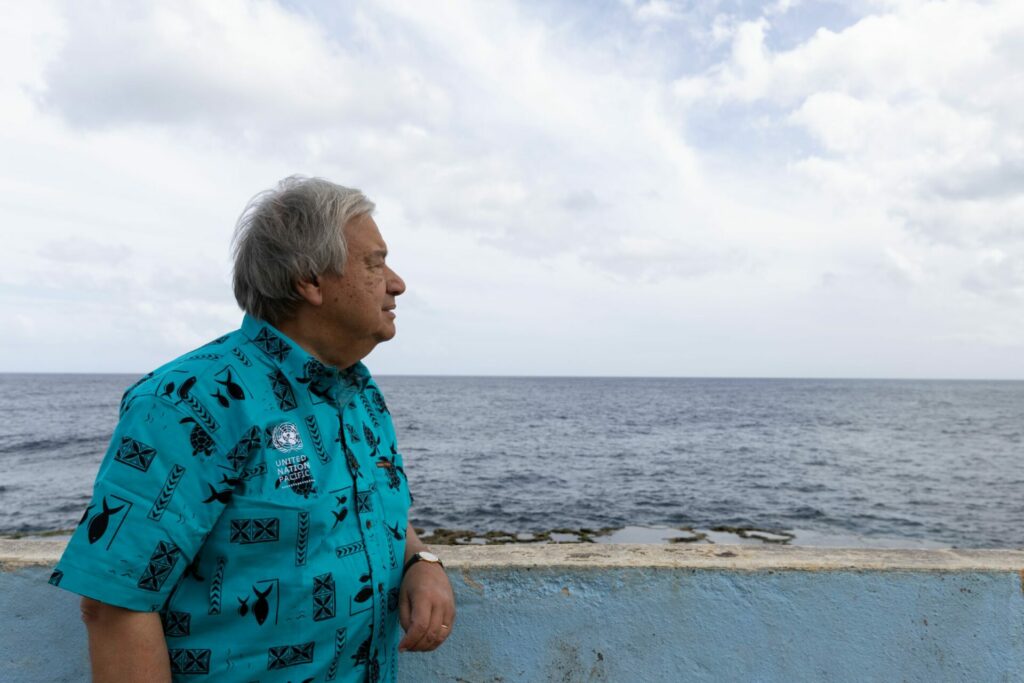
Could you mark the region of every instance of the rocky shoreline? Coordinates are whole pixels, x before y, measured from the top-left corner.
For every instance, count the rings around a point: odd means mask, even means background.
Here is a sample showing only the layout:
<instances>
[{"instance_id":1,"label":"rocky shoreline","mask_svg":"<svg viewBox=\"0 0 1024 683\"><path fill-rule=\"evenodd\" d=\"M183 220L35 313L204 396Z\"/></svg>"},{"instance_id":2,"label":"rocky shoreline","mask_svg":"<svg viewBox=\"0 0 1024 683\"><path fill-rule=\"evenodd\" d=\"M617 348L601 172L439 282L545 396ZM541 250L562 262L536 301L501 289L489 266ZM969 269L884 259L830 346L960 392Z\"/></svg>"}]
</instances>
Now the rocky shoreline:
<instances>
[{"instance_id":1,"label":"rocky shoreline","mask_svg":"<svg viewBox=\"0 0 1024 683\"><path fill-rule=\"evenodd\" d=\"M519 532L500 530L478 531L470 529L428 528L414 527L419 538L429 545L495 545L521 543L536 544L593 543L612 544L667 544L782 545L808 547L822 547L915 549L944 548L949 546L922 539L893 537L870 537L855 535L841 535L807 529L770 529L747 526L718 526L705 527L630 526L591 528L560 527L534 532ZM0 538L31 540L35 539L68 540L74 529L0 533Z\"/></svg>"},{"instance_id":2,"label":"rocky shoreline","mask_svg":"<svg viewBox=\"0 0 1024 683\"><path fill-rule=\"evenodd\" d=\"M523 533L494 530L485 532L462 529L437 528L429 530L414 527L421 540L428 544L445 545L488 545L518 543L648 543L652 542L669 543L739 543L745 541L780 544L787 544L795 538L795 534L786 531L763 529L752 527L715 526L708 529L698 529L691 527L630 527L574 528L562 527L544 531ZM640 537L650 536L650 532L663 532L658 540Z\"/></svg>"}]
</instances>

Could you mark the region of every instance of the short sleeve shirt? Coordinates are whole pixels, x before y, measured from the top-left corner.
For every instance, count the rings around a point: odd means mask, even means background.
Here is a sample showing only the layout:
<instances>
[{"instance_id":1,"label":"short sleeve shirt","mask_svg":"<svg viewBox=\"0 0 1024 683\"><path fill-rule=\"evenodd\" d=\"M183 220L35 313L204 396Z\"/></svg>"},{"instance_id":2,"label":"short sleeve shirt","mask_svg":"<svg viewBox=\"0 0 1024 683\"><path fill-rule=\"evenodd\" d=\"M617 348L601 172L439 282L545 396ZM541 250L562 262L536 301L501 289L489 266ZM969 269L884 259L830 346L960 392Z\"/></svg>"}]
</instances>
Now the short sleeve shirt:
<instances>
[{"instance_id":1,"label":"short sleeve shirt","mask_svg":"<svg viewBox=\"0 0 1024 683\"><path fill-rule=\"evenodd\" d=\"M269 324L247 315L239 329L146 375L124 394L119 422L97 476L92 499L51 578L53 585L120 607L161 613L174 681L375 681L396 679L398 608L410 495L390 413L381 393L362 362L342 371L324 365Z\"/></svg>"}]
</instances>

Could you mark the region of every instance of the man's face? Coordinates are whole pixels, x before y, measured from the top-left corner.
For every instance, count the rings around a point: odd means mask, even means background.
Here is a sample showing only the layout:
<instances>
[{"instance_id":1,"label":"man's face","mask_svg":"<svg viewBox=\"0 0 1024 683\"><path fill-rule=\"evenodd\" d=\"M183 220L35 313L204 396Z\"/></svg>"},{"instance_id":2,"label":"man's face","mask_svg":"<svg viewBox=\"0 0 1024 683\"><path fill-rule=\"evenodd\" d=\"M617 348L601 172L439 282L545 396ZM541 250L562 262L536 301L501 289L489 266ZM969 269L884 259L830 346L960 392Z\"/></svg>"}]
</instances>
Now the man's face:
<instances>
[{"instance_id":1,"label":"man's face","mask_svg":"<svg viewBox=\"0 0 1024 683\"><path fill-rule=\"evenodd\" d=\"M367 354L379 342L391 339L395 334L395 298L405 291L405 282L386 265L387 247L373 218L363 214L343 227L349 250L343 276L325 275L320 278L324 298L322 311L340 343L344 343L353 351L365 348Z\"/></svg>"}]
</instances>

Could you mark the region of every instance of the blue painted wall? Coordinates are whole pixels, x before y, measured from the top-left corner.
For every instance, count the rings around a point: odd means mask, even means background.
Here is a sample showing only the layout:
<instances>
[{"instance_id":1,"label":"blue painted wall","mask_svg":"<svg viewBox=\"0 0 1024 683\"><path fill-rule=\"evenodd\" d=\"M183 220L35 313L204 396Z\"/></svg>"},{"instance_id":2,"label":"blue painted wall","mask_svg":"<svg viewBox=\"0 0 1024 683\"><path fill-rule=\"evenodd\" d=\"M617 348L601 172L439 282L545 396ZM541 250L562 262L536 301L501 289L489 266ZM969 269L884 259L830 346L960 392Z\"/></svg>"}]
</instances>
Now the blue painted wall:
<instances>
[{"instance_id":1,"label":"blue painted wall","mask_svg":"<svg viewBox=\"0 0 1024 683\"><path fill-rule=\"evenodd\" d=\"M458 625L444 650L403 660L408 681L793 681L1024 681L1024 599L1020 577L1014 573L942 573L803 571L750 572L638 568L564 572L544 570L470 572L471 585L460 580Z\"/></svg>"},{"instance_id":2,"label":"blue painted wall","mask_svg":"<svg viewBox=\"0 0 1024 683\"><path fill-rule=\"evenodd\" d=\"M51 587L47 582L51 572L50 567L31 567L8 572L0 572L0 681L7 683L77 682L88 681L88 657L85 627L80 618L78 596Z\"/></svg>"},{"instance_id":3,"label":"blue painted wall","mask_svg":"<svg viewBox=\"0 0 1024 683\"><path fill-rule=\"evenodd\" d=\"M452 637L437 653L404 653L400 661L402 681L512 682L517 681L915 681L1024 681L1024 596L1021 576L1014 571L991 572L738 570L640 567L636 568L452 569L459 611ZM75 596L47 585L48 567L30 567L0 573L0 682L88 681L86 642Z\"/></svg>"}]
</instances>

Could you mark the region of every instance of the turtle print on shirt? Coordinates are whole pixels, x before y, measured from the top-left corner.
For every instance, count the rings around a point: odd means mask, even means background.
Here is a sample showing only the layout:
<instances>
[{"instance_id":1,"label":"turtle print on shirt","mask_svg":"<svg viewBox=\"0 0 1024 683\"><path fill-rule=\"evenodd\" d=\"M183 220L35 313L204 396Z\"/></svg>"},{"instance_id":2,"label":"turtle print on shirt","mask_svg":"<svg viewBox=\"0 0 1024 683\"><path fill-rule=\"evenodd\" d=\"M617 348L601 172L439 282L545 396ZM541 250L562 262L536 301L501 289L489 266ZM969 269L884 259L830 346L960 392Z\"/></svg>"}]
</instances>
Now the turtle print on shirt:
<instances>
[{"instance_id":1,"label":"turtle print on shirt","mask_svg":"<svg viewBox=\"0 0 1024 683\"><path fill-rule=\"evenodd\" d=\"M381 392L362 362L342 371L324 365L269 324L246 315L241 328L144 376L126 391L121 403L121 418L96 479L93 496L50 581L56 586L128 609L160 612L174 681L393 681L399 638L397 603L411 497L391 418Z\"/></svg>"}]
</instances>

